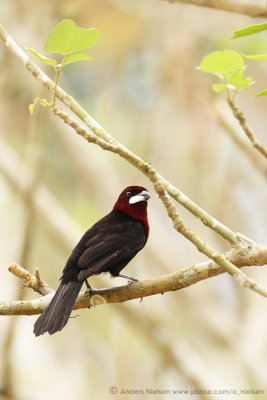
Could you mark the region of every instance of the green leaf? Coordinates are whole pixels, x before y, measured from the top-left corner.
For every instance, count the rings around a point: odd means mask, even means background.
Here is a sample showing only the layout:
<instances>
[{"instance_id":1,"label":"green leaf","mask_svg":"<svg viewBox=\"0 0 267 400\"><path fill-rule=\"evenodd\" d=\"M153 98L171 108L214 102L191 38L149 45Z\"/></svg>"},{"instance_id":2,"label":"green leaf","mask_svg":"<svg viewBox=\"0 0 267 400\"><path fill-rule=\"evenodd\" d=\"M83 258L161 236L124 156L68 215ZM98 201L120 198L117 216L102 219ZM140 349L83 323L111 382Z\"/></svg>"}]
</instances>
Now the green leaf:
<instances>
[{"instance_id":1,"label":"green leaf","mask_svg":"<svg viewBox=\"0 0 267 400\"><path fill-rule=\"evenodd\" d=\"M217 84L213 84L212 87L212 88L215 93L219 93L226 89L226 85Z\"/></svg>"},{"instance_id":2,"label":"green leaf","mask_svg":"<svg viewBox=\"0 0 267 400\"><path fill-rule=\"evenodd\" d=\"M216 51L209 54L202 59L199 69L204 72L209 73L215 74L216 76L225 75L226 73L233 72L244 69L244 63L243 59L240 54L234 51L230 50L224 51Z\"/></svg>"},{"instance_id":3,"label":"green leaf","mask_svg":"<svg viewBox=\"0 0 267 400\"><path fill-rule=\"evenodd\" d=\"M255 60L267 60L267 54L250 55L248 55L242 54L245 58Z\"/></svg>"},{"instance_id":4,"label":"green leaf","mask_svg":"<svg viewBox=\"0 0 267 400\"><path fill-rule=\"evenodd\" d=\"M42 55L33 49L29 48L26 48L34 57L44 64L53 66L54 68L57 64L57 61L53 59L49 58L46 57Z\"/></svg>"},{"instance_id":5,"label":"green leaf","mask_svg":"<svg viewBox=\"0 0 267 400\"><path fill-rule=\"evenodd\" d=\"M247 78L245 78L242 72L237 72L231 76L228 83L232 86L239 90L247 89L248 88L256 82L254 81L253 81L251 77Z\"/></svg>"},{"instance_id":6,"label":"green leaf","mask_svg":"<svg viewBox=\"0 0 267 400\"><path fill-rule=\"evenodd\" d=\"M259 24L253 25L243 29L235 31L234 34L233 39L247 36L262 32L262 31L267 30L267 23L261 23L263 24Z\"/></svg>"},{"instance_id":7,"label":"green leaf","mask_svg":"<svg viewBox=\"0 0 267 400\"><path fill-rule=\"evenodd\" d=\"M67 59L64 64L64 66L78 61L84 61L88 60L92 61L94 59L85 53L79 52L78 53L74 53L67 57Z\"/></svg>"},{"instance_id":8,"label":"green leaf","mask_svg":"<svg viewBox=\"0 0 267 400\"><path fill-rule=\"evenodd\" d=\"M86 49L92 46L97 42L99 35L98 30L94 28L86 29L76 26L75 22L68 19L62 21L53 29L48 38L45 45L45 51L59 53L65 55L78 51Z\"/></svg>"},{"instance_id":9,"label":"green leaf","mask_svg":"<svg viewBox=\"0 0 267 400\"><path fill-rule=\"evenodd\" d=\"M256 96L256 97L265 96L267 95L267 88L266 90L259 92Z\"/></svg>"}]
</instances>

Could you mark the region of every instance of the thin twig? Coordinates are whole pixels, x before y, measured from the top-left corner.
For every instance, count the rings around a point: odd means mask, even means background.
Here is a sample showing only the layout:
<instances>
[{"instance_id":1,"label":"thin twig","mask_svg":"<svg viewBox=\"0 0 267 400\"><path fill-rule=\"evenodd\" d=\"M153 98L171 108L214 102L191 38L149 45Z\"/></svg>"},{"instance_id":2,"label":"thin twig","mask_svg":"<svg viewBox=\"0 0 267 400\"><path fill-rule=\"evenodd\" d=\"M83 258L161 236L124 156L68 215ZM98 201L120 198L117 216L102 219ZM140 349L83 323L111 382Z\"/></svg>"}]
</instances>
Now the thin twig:
<instances>
[{"instance_id":1,"label":"thin twig","mask_svg":"<svg viewBox=\"0 0 267 400\"><path fill-rule=\"evenodd\" d=\"M256 138L248 126L246 122L246 119L244 115L238 108L236 104L230 99L228 99L228 103L236 119L239 121L240 125L248 138L252 144L254 148L258 150L266 159L267 157L267 150Z\"/></svg>"},{"instance_id":2,"label":"thin twig","mask_svg":"<svg viewBox=\"0 0 267 400\"><path fill-rule=\"evenodd\" d=\"M231 138L241 150L253 166L255 168L265 177L267 177L267 167L266 160L258 156L258 151L250 145L245 138L233 124L230 117L227 113L228 109L226 110L224 106L225 103L216 102L208 105L214 115L216 119L216 122L220 124L225 131Z\"/></svg>"},{"instance_id":3,"label":"thin twig","mask_svg":"<svg viewBox=\"0 0 267 400\"><path fill-rule=\"evenodd\" d=\"M36 292L44 296L48 294L53 293L54 291L46 282L41 279L40 274L38 269L35 270L35 274L33 275L18 264L14 263L12 263L7 270L19 278L24 280L25 282L24 286L32 289Z\"/></svg>"}]
</instances>

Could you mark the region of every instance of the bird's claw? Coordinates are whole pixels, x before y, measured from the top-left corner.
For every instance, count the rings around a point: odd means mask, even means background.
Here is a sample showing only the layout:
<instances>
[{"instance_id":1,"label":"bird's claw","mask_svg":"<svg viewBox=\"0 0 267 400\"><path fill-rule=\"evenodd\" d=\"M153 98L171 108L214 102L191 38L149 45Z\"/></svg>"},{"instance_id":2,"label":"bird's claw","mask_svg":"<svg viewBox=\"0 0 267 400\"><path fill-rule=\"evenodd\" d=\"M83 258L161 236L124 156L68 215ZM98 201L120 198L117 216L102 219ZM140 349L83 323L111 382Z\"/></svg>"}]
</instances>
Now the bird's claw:
<instances>
[{"instance_id":1,"label":"bird's claw","mask_svg":"<svg viewBox=\"0 0 267 400\"><path fill-rule=\"evenodd\" d=\"M130 289L133 284L139 282L139 280L135 278L130 277L132 278L128 279L128 281L127 285L129 289Z\"/></svg>"},{"instance_id":2,"label":"bird's claw","mask_svg":"<svg viewBox=\"0 0 267 400\"><path fill-rule=\"evenodd\" d=\"M128 280L127 286L129 290L131 287L131 286L136 282L132 280Z\"/></svg>"}]
</instances>

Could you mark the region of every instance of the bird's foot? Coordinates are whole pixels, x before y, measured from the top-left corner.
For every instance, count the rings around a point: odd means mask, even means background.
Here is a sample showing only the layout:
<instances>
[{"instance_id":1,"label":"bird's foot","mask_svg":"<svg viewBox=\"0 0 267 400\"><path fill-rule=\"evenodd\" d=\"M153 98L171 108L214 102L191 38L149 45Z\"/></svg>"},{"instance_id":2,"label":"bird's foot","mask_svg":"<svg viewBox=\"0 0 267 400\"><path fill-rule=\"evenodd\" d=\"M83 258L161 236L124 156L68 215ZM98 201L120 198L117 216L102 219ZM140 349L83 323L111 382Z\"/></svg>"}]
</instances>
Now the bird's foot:
<instances>
[{"instance_id":1,"label":"bird's foot","mask_svg":"<svg viewBox=\"0 0 267 400\"><path fill-rule=\"evenodd\" d=\"M118 274L117 276L128 280L128 284L130 284L130 285L136 282L138 282L140 281L136 278L126 275L122 274Z\"/></svg>"},{"instance_id":2,"label":"bird's foot","mask_svg":"<svg viewBox=\"0 0 267 400\"><path fill-rule=\"evenodd\" d=\"M136 278L126 275L122 274L118 274L117 276L128 280L128 284L127 285L129 289L131 288L132 284L137 283L135 282L139 282L140 281Z\"/></svg>"},{"instance_id":3,"label":"bird's foot","mask_svg":"<svg viewBox=\"0 0 267 400\"><path fill-rule=\"evenodd\" d=\"M135 282L135 281L128 280L127 286L129 290L131 287Z\"/></svg>"}]
</instances>

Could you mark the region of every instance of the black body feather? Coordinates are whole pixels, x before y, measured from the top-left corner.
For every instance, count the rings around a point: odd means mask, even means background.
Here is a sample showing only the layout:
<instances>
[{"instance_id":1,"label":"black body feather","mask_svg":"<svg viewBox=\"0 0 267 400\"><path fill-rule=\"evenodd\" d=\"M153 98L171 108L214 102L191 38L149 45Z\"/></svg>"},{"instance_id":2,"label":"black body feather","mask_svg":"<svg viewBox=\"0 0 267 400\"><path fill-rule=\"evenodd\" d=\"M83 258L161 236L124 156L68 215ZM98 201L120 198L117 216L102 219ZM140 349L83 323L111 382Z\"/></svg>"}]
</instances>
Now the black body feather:
<instances>
[{"instance_id":1,"label":"black body feather","mask_svg":"<svg viewBox=\"0 0 267 400\"><path fill-rule=\"evenodd\" d=\"M46 332L52 334L60 330L65 326L67 322L84 281L91 276L105 272L110 272L111 275L118 276L120 272L129 262L143 247L147 241L148 233L148 226L141 221L125 213L118 210L114 210L95 224L86 232L73 250L65 265L61 279L61 283L49 305L37 320L34 326L34 332L37 337Z\"/></svg>"}]
</instances>

